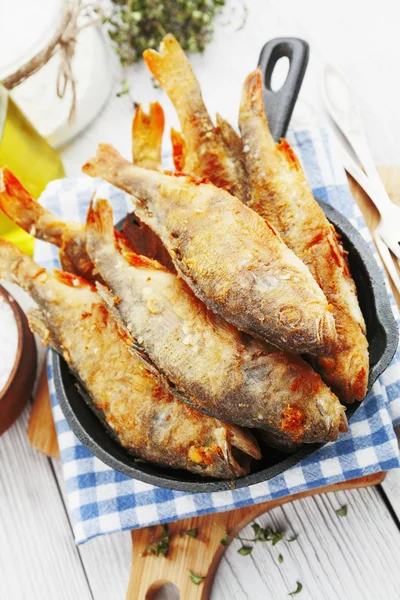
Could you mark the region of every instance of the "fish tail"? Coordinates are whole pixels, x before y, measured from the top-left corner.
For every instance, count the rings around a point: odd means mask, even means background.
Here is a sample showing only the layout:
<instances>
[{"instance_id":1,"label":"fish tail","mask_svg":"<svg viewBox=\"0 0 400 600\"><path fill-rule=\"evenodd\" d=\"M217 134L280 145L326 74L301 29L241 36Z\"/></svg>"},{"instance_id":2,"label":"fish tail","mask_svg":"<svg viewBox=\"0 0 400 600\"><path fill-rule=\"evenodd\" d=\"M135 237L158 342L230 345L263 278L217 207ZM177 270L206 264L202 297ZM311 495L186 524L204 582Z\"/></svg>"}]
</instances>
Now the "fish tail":
<instances>
[{"instance_id":1,"label":"fish tail","mask_svg":"<svg viewBox=\"0 0 400 600\"><path fill-rule=\"evenodd\" d=\"M185 145L185 141L182 132L178 131L171 127L170 133L171 143L172 145L173 159L176 171L180 172L184 172L185 156L185 152L186 150Z\"/></svg>"},{"instance_id":2,"label":"fish tail","mask_svg":"<svg viewBox=\"0 0 400 600\"><path fill-rule=\"evenodd\" d=\"M160 45L160 51L158 52L152 49L147 49L143 54L144 61L154 77L168 93L174 91L170 87L174 80L171 76L174 72L188 72L192 75L192 70L188 60L184 52L179 43L172 34L168 34L162 41Z\"/></svg>"},{"instance_id":3,"label":"fish tail","mask_svg":"<svg viewBox=\"0 0 400 600\"><path fill-rule=\"evenodd\" d=\"M275 143L272 136L269 131L267 118L264 109L262 75L260 69L258 68L247 76L243 86L240 110L240 121L244 121L246 118L255 117L261 120L265 126L266 133L269 134L268 139L272 151L275 147Z\"/></svg>"},{"instance_id":4,"label":"fish tail","mask_svg":"<svg viewBox=\"0 0 400 600\"><path fill-rule=\"evenodd\" d=\"M97 238L101 240L102 242L115 243L115 238L113 220L113 213L111 205L106 199L98 199L95 204L91 201L87 215L86 228L88 243L90 246L90 241Z\"/></svg>"},{"instance_id":5,"label":"fish tail","mask_svg":"<svg viewBox=\"0 0 400 600\"><path fill-rule=\"evenodd\" d=\"M42 275L47 277L47 273L45 269L36 264L31 258L26 255L15 245L3 239L0 239L0 277L19 285L24 289L28 291L36 287L36 282Z\"/></svg>"},{"instance_id":6,"label":"fish tail","mask_svg":"<svg viewBox=\"0 0 400 600\"><path fill-rule=\"evenodd\" d=\"M17 225L30 234L39 239L43 239L60 247L62 243L62 236L66 226L63 222L59 221L51 212L46 210L36 201L33 198L20 182L7 167L3 167L0 176L0 207L7 216Z\"/></svg>"},{"instance_id":7,"label":"fish tail","mask_svg":"<svg viewBox=\"0 0 400 600\"><path fill-rule=\"evenodd\" d=\"M144 111L140 104L136 109L132 124L132 151L133 161L136 165L156 169L161 165L161 156L162 140L165 122L164 112L161 105L157 102L153 102L150 105L149 115Z\"/></svg>"},{"instance_id":8,"label":"fish tail","mask_svg":"<svg viewBox=\"0 0 400 600\"><path fill-rule=\"evenodd\" d=\"M107 175L111 172L115 172L119 169L131 164L119 154L119 152L112 146L108 144L99 144L96 157L88 161L83 165L82 170L85 173L93 177L102 177L107 180Z\"/></svg>"}]
</instances>

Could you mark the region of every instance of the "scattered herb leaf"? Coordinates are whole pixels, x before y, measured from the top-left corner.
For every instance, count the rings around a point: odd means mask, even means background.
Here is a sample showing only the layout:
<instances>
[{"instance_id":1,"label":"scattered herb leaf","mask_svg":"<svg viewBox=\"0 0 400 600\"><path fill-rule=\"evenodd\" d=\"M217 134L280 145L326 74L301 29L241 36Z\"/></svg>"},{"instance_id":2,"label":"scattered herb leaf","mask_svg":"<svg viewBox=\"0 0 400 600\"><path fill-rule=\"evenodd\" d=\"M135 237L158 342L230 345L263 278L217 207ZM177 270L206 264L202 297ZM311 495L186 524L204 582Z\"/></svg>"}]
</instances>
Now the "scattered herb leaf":
<instances>
[{"instance_id":1,"label":"scattered herb leaf","mask_svg":"<svg viewBox=\"0 0 400 600\"><path fill-rule=\"evenodd\" d=\"M227 532L220 541L220 543L224 546L228 546L229 542L229 535Z\"/></svg>"},{"instance_id":2,"label":"scattered herb leaf","mask_svg":"<svg viewBox=\"0 0 400 600\"><path fill-rule=\"evenodd\" d=\"M290 543L298 539L299 535L298 533L296 534L291 538L286 541Z\"/></svg>"},{"instance_id":3,"label":"scattered herb leaf","mask_svg":"<svg viewBox=\"0 0 400 600\"><path fill-rule=\"evenodd\" d=\"M141 556L146 556L151 554L157 557L161 555L165 557L168 555L170 538L169 539L167 525L163 525L161 534L159 538L152 543L146 546Z\"/></svg>"},{"instance_id":4,"label":"scattered herb leaf","mask_svg":"<svg viewBox=\"0 0 400 600\"><path fill-rule=\"evenodd\" d=\"M284 560L282 554L279 554L278 559L279 563L283 563Z\"/></svg>"},{"instance_id":5,"label":"scattered herb leaf","mask_svg":"<svg viewBox=\"0 0 400 600\"><path fill-rule=\"evenodd\" d=\"M254 547L246 546L241 546L243 547L239 548L238 553L242 556L246 556L250 554L252 552L253 548Z\"/></svg>"},{"instance_id":6,"label":"scattered herb leaf","mask_svg":"<svg viewBox=\"0 0 400 600\"><path fill-rule=\"evenodd\" d=\"M303 585L299 582L297 580L297 586L296 590L288 594L290 596L296 595L300 593L302 591L303 587Z\"/></svg>"},{"instance_id":7,"label":"scattered herb leaf","mask_svg":"<svg viewBox=\"0 0 400 600\"><path fill-rule=\"evenodd\" d=\"M127 80L126 79L121 82L121 87L120 91L115 95L118 97L120 97L129 93L129 84Z\"/></svg>"},{"instance_id":8,"label":"scattered herb leaf","mask_svg":"<svg viewBox=\"0 0 400 600\"><path fill-rule=\"evenodd\" d=\"M190 530L184 530L180 531L180 537L182 537L184 535L186 535L192 538L197 538L198 532L198 528L194 528Z\"/></svg>"},{"instance_id":9,"label":"scattered herb leaf","mask_svg":"<svg viewBox=\"0 0 400 600\"><path fill-rule=\"evenodd\" d=\"M204 581L206 577L204 576L197 576L192 573L193 572L188 571L189 576L193 583L197 585L198 585Z\"/></svg>"},{"instance_id":10,"label":"scattered herb leaf","mask_svg":"<svg viewBox=\"0 0 400 600\"><path fill-rule=\"evenodd\" d=\"M347 516L347 505L343 505L341 508L336 510L336 514L341 517L343 517Z\"/></svg>"},{"instance_id":11,"label":"scattered herb leaf","mask_svg":"<svg viewBox=\"0 0 400 600\"><path fill-rule=\"evenodd\" d=\"M271 531L271 539L273 547L275 545L284 538L284 532L277 532Z\"/></svg>"}]
</instances>

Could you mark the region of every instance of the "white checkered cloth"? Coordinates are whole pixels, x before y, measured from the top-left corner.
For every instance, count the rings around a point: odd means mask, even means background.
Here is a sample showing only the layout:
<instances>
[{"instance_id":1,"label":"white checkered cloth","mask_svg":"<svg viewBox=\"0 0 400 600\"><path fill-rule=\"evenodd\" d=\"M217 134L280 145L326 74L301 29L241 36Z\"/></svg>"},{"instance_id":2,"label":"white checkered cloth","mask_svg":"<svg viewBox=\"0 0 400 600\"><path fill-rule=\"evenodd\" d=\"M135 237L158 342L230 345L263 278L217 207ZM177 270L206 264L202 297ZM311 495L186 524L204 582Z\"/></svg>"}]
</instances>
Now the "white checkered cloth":
<instances>
[{"instance_id":1,"label":"white checkered cloth","mask_svg":"<svg viewBox=\"0 0 400 600\"><path fill-rule=\"evenodd\" d=\"M50 391L62 462L69 508L72 518L76 543L82 543L97 535L148 526L213 512L230 510L380 471L399 467L399 452L393 425L400 422L400 351L351 420L348 433L340 436L338 441L326 445L312 456L270 481L235 490L211 493L185 493L159 488L127 477L105 465L80 443L69 428L56 399L51 369L48 370ZM346 178L340 162L333 158L331 139L325 130L291 132L288 138L301 160L315 195L333 205L347 217L373 248L370 236L363 219L349 191ZM133 207L126 194L102 181L81 177L51 182L41 198L42 204L65 220L84 221L92 193L96 188L98 196L109 198L113 205L116 223ZM58 267L57 250L49 244L36 242L35 259L46 268ZM397 307L389 291L397 322L399 318Z\"/></svg>"}]
</instances>

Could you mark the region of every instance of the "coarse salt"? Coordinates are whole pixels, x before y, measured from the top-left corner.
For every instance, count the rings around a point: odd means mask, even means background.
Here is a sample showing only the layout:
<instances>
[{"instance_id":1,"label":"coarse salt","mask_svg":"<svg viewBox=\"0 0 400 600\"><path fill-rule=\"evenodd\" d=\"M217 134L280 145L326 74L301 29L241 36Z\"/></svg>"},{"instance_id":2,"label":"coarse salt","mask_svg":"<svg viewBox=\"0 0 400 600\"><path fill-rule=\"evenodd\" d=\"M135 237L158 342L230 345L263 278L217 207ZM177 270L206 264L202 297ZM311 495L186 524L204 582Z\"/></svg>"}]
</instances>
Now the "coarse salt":
<instances>
[{"instance_id":1,"label":"coarse salt","mask_svg":"<svg viewBox=\"0 0 400 600\"><path fill-rule=\"evenodd\" d=\"M13 311L8 302L3 299L5 298L0 297L0 393L6 385L16 360L18 345L18 328Z\"/></svg>"}]
</instances>

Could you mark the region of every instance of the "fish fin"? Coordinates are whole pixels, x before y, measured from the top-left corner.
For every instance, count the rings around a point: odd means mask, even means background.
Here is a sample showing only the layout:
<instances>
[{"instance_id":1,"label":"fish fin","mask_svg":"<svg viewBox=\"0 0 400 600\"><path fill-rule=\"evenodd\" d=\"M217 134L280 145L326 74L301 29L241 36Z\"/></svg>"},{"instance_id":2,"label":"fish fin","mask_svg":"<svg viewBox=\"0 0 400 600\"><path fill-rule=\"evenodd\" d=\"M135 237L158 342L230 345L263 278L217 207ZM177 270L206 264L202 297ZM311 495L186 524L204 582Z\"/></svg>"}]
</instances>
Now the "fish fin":
<instances>
[{"instance_id":1,"label":"fish fin","mask_svg":"<svg viewBox=\"0 0 400 600\"><path fill-rule=\"evenodd\" d=\"M239 450L257 460L261 459L261 452L257 441L250 431L236 426L231 424L225 424L229 435L229 440L232 446L233 446Z\"/></svg>"},{"instance_id":2,"label":"fish fin","mask_svg":"<svg viewBox=\"0 0 400 600\"><path fill-rule=\"evenodd\" d=\"M85 279L78 275L56 269L54 269L53 272L54 277L60 282L70 287L77 288L88 288L94 291L96 290L95 286L91 283Z\"/></svg>"},{"instance_id":3,"label":"fish fin","mask_svg":"<svg viewBox=\"0 0 400 600\"><path fill-rule=\"evenodd\" d=\"M229 122L222 118L218 112L216 115L216 122L217 126L220 130L222 138L225 144L228 148L232 148L236 150L243 150L243 143L241 138L234 129Z\"/></svg>"},{"instance_id":4,"label":"fish fin","mask_svg":"<svg viewBox=\"0 0 400 600\"><path fill-rule=\"evenodd\" d=\"M184 136L181 132L171 128L170 133L171 143L172 145L173 159L176 171L180 172L184 171L185 157L185 150L186 152Z\"/></svg>"},{"instance_id":5,"label":"fish fin","mask_svg":"<svg viewBox=\"0 0 400 600\"><path fill-rule=\"evenodd\" d=\"M156 170L161 166L161 151L165 120L164 113L161 105L157 102L152 102L150 106L149 114L145 113L140 104L137 106L132 124L132 153L134 165Z\"/></svg>"},{"instance_id":6,"label":"fish fin","mask_svg":"<svg viewBox=\"0 0 400 600\"><path fill-rule=\"evenodd\" d=\"M134 254L143 255L156 260L163 265L170 271L175 272L175 268L168 252L158 236L153 232L149 226L144 223L133 213L128 213L125 219L123 227L123 233L128 241Z\"/></svg>"},{"instance_id":7,"label":"fish fin","mask_svg":"<svg viewBox=\"0 0 400 600\"><path fill-rule=\"evenodd\" d=\"M136 268L142 268L170 272L169 270L157 261L152 259L145 256L139 255L128 251L122 250L121 254L128 263L132 266Z\"/></svg>"},{"instance_id":8,"label":"fish fin","mask_svg":"<svg viewBox=\"0 0 400 600\"><path fill-rule=\"evenodd\" d=\"M0 207L7 216L17 225L34 237L47 241L61 247L63 232L66 226L63 222L58 220L51 212L43 208L29 193L20 182L6 166L1 169L0 190Z\"/></svg>"},{"instance_id":9,"label":"fish fin","mask_svg":"<svg viewBox=\"0 0 400 600\"><path fill-rule=\"evenodd\" d=\"M123 158L117 150L112 146L108 144L99 144L96 157L88 161L83 165L82 170L85 173L93 177L101 177L107 174L111 169L114 171L121 167L131 164L127 160Z\"/></svg>"},{"instance_id":10,"label":"fish fin","mask_svg":"<svg viewBox=\"0 0 400 600\"><path fill-rule=\"evenodd\" d=\"M59 340L57 340L50 327L47 321L45 316L41 310L37 308L32 308L28 310L27 315L29 325L32 332L38 335L41 340L43 345L52 347L58 353L62 354L62 349Z\"/></svg>"},{"instance_id":11,"label":"fish fin","mask_svg":"<svg viewBox=\"0 0 400 600\"><path fill-rule=\"evenodd\" d=\"M275 144L277 149L286 160L289 166L294 169L302 173L303 173L302 167L298 158L289 144L284 138L281 138L279 143Z\"/></svg>"}]
</instances>

